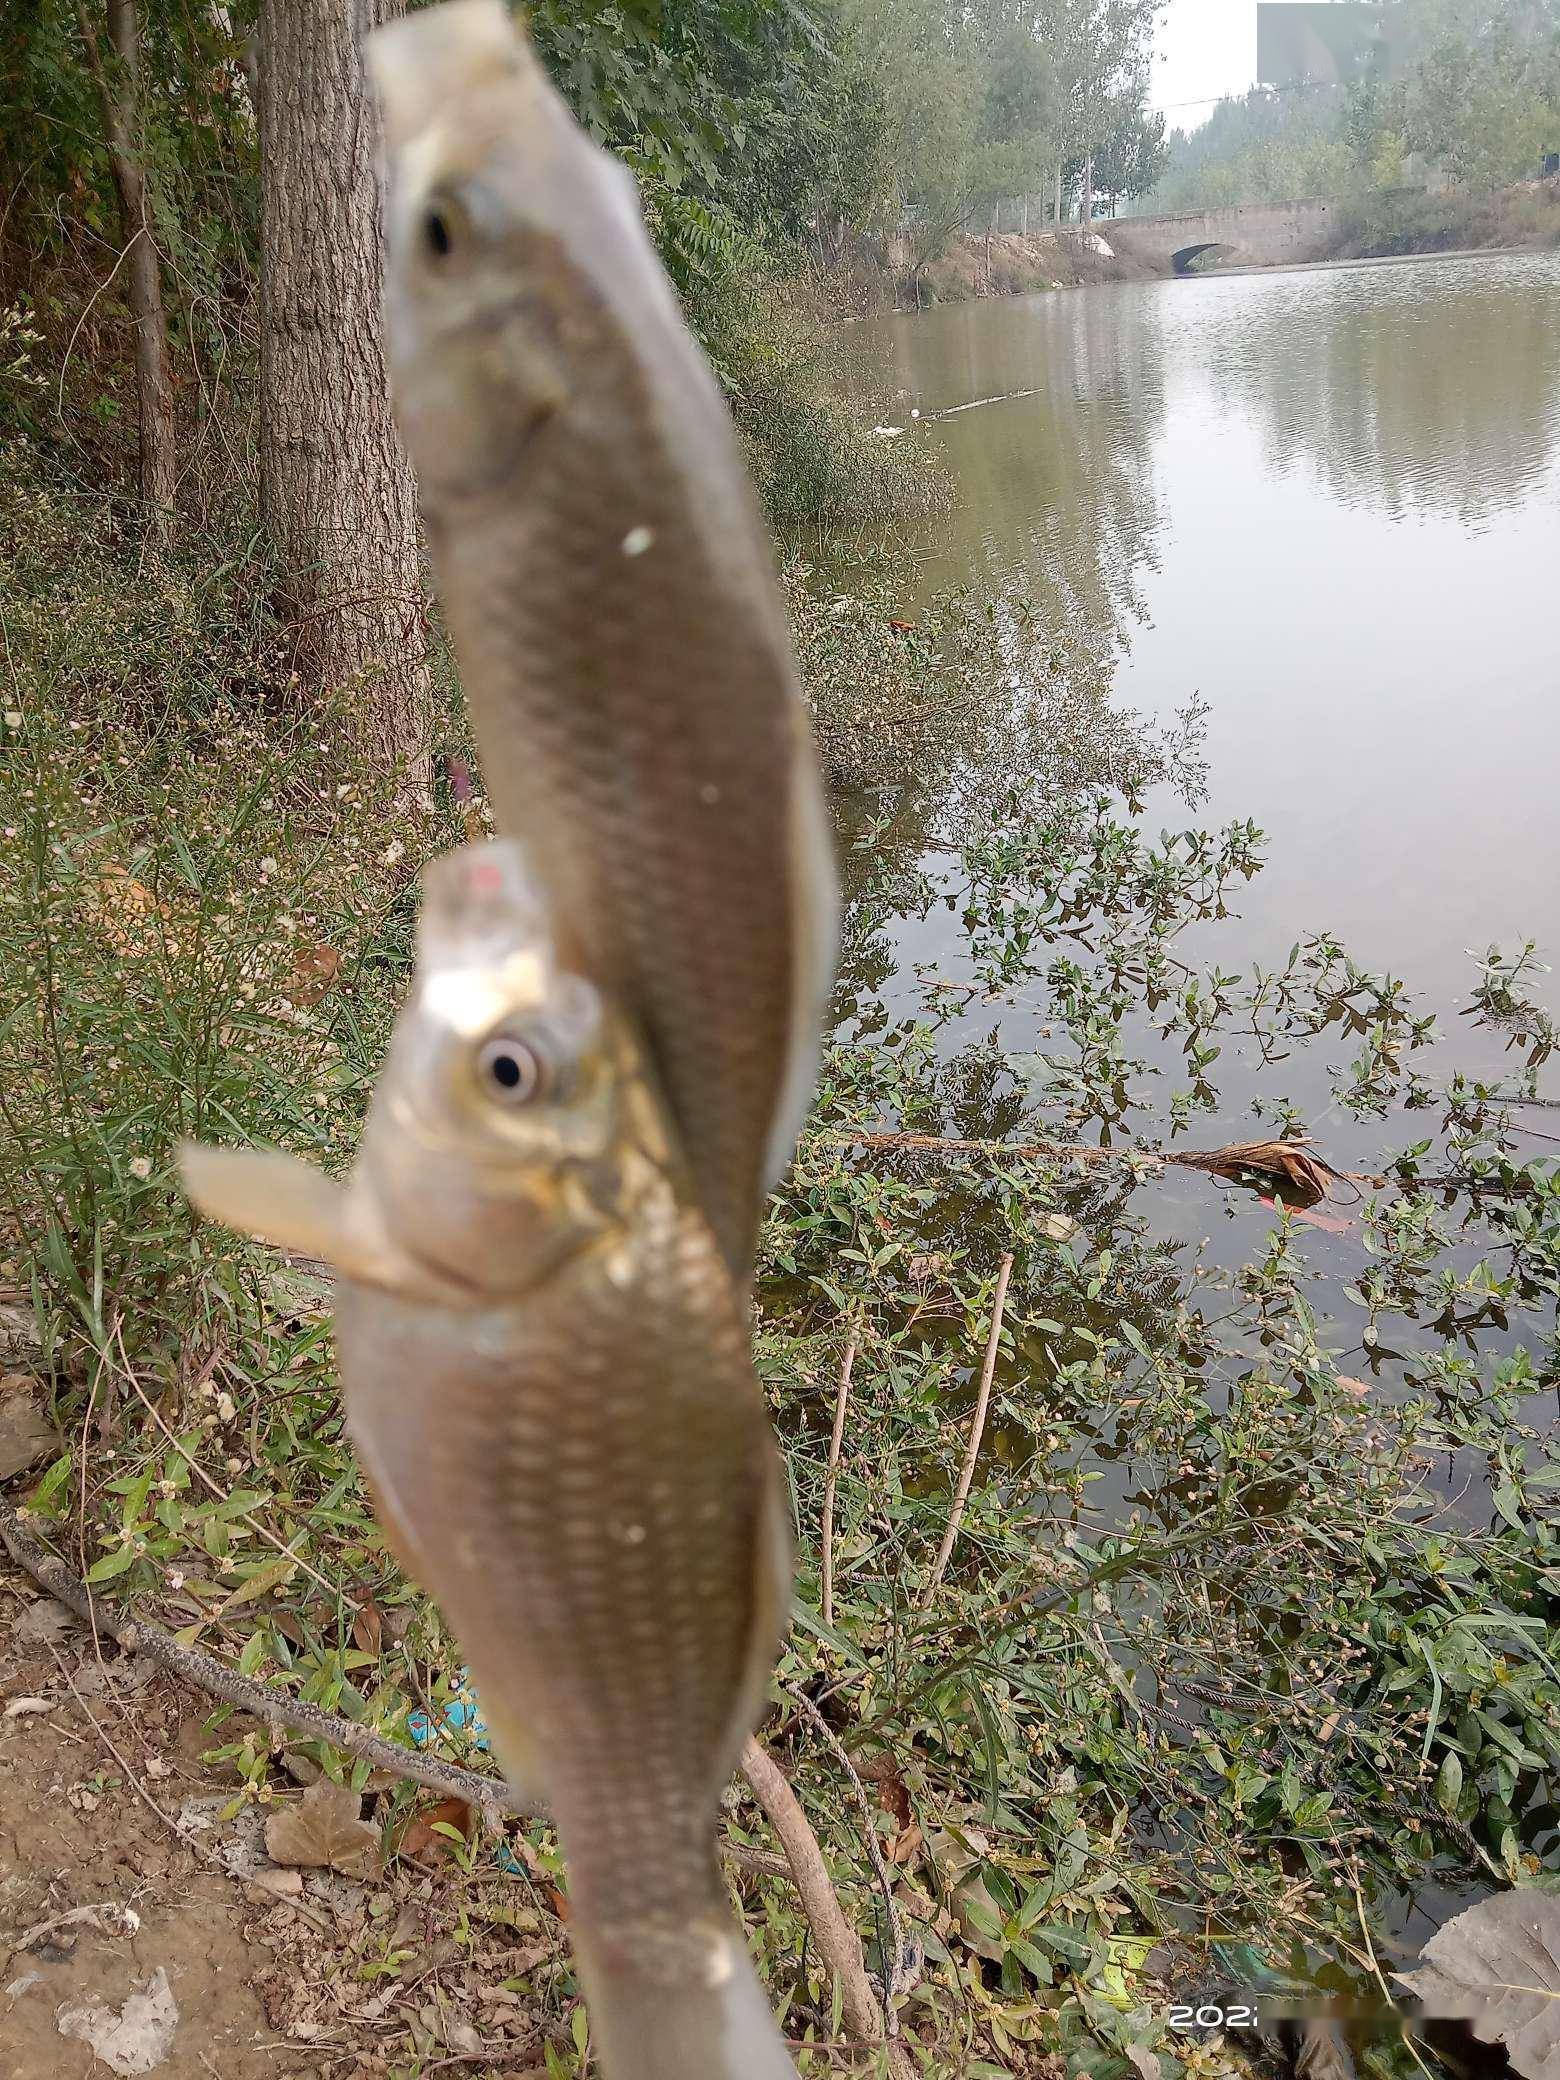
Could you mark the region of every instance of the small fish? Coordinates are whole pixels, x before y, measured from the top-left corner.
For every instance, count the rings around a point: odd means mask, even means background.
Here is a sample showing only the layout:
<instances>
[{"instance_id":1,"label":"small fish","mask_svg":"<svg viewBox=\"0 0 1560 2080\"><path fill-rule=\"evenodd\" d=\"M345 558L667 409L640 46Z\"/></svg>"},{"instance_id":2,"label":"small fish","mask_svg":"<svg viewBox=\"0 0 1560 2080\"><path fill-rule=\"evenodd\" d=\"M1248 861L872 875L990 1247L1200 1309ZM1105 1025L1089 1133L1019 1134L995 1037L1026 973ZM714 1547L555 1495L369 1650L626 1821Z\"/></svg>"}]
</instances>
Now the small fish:
<instances>
[{"instance_id":1,"label":"small fish","mask_svg":"<svg viewBox=\"0 0 1560 2080\"><path fill-rule=\"evenodd\" d=\"M499 831L523 840L548 885L563 953L618 999L642 1034L705 1211L735 1276L747 1282L765 1193L788 1161L809 1099L836 948L837 889L819 772L768 539L720 389L685 325L646 231L629 171L582 132L500 0L450 0L372 33L365 46L383 107L388 175L386 323L395 412L415 468L438 588L456 649Z\"/></svg>"},{"instance_id":2,"label":"small fish","mask_svg":"<svg viewBox=\"0 0 1560 2080\"><path fill-rule=\"evenodd\" d=\"M593 984L559 964L544 895L513 842L458 850L427 869L416 972L345 1188L288 1155L186 1145L181 1156L189 1196L210 1217L326 1258L337 1269L336 1334L349 1430L397 1554L442 1607L467 1656L495 1750L516 1784L550 1802L570 1872L571 1925L597 2046L612 2080L794 2080L794 2071L726 1903L713 1848L719 1800L759 1711L789 1605L790 1556L777 1455L751 1361L742 1302L702 1213L689 1199L675 1139L632 1031Z\"/></svg>"}]
</instances>

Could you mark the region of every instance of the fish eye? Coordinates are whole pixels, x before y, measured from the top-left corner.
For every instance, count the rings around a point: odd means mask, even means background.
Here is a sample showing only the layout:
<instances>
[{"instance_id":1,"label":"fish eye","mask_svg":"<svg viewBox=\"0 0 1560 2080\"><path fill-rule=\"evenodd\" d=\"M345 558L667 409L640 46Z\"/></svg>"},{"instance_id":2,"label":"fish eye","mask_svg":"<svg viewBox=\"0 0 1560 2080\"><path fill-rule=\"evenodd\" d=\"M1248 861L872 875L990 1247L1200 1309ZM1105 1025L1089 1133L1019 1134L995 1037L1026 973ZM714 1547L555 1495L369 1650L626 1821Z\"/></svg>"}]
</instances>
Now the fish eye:
<instances>
[{"instance_id":1,"label":"fish eye","mask_svg":"<svg viewBox=\"0 0 1560 2080\"><path fill-rule=\"evenodd\" d=\"M436 257L441 259L449 255L454 245L454 235L449 214L438 206L427 210L423 219L423 235L429 251Z\"/></svg>"},{"instance_id":2,"label":"fish eye","mask_svg":"<svg viewBox=\"0 0 1560 2080\"><path fill-rule=\"evenodd\" d=\"M511 1106L523 1105L537 1095L545 1081L542 1060L529 1044L513 1035L499 1035L486 1042L480 1051L477 1064L479 1077L486 1093L501 1103Z\"/></svg>"}]
</instances>

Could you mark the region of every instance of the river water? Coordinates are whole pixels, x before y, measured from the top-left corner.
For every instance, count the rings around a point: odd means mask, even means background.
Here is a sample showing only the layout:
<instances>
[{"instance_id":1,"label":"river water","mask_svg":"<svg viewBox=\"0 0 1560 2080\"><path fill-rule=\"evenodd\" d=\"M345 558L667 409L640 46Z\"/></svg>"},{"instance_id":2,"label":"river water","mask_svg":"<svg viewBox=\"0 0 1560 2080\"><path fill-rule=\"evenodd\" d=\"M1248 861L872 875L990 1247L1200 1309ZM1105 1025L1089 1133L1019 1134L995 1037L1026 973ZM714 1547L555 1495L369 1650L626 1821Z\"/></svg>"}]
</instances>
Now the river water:
<instances>
[{"instance_id":1,"label":"river water","mask_svg":"<svg viewBox=\"0 0 1560 2080\"><path fill-rule=\"evenodd\" d=\"M1253 818L1268 836L1267 862L1221 939L1221 958L1271 960L1305 930L1332 929L1366 965L1389 968L1437 1006L1461 1003L1472 975L1466 949L1526 936L1560 942L1560 255L1512 254L1091 287L1083 292L980 301L873 322L864 345L909 439L933 441L956 480L954 509L908 533L908 604L950 580L1029 597L1116 648L1115 694L1147 714L1168 714L1197 694L1209 707L1210 815Z\"/></svg>"},{"instance_id":2,"label":"river water","mask_svg":"<svg viewBox=\"0 0 1560 2080\"><path fill-rule=\"evenodd\" d=\"M1458 1020L1477 975L1470 951L1534 939L1550 958L1560 949L1560 254L1499 254L1095 286L1082 291L980 301L869 321L853 337L903 440L927 445L953 474L953 509L910 525L890 545L907 615L943 586L1031 602L1070 654L1102 659L1113 699L1164 720L1195 698L1206 705L1207 799L1194 820L1180 801L1150 797L1148 825L1252 819L1265 834L1263 871L1240 890L1231 914L1186 943L1227 972L1279 965L1304 933L1332 932L1362 966L1398 977L1442 1033L1415 1064L1432 1081L1460 1069L1492 1078L1512 1073L1504 1034ZM1422 1125L1339 1110L1336 1045L1295 1051L1278 1082L1332 1161L1375 1166L1424 1132ZM949 969L953 951L955 901L893 920L892 974L879 991L892 1013L912 1013L916 969ZM1253 1103L1275 1087L1272 1067L1239 1043L1226 1045L1200 1146L1256 1135ZM1008 1048L1030 1048L1046 1005L1033 994L1012 1004L973 1003L941 1036L944 1052L994 1030ZM1230 1196L1189 1179L1158 1195L1154 1220L1182 1239L1207 1231ZM1266 1215L1250 1203L1214 1248L1228 1262L1257 1245ZM1554 1113L1529 1112L1532 1127L1557 1128Z\"/></svg>"},{"instance_id":3,"label":"river water","mask_svg":"<svg viewBox=\"0 0 1560 2080\"><path fill-rule=\"evenodd\" d=\"M886 542L907 618L946 586L1033 605L1064 666L1082 662L1120 704L1166 723L1195 699L1206 707L1206 799L1193 810L1164 787L1149 795L1147 829L1250 819L1264 832L1263 869L1231 898L1231 914L1192 928L1178 952L1231 973L1283 966L1293 943L1325 929L1365 968L1398 976L1440 1035L1413 1057L1428 1093L1458 1071L1513 1083L1525 1057L1497 1027L1458 1016L1477 977L1471 951L1533 939L1550 959L1560 950L1560 255L1506 254L1136 283L954 306L865 322L851 335L898 438L938 454L955 482L952 510L905 526ZM1116 1134L1150 1143L1177 1131L1200 1148L1274 1131L1273 1089L1334 1164L1375 1169L1441 1124L1435 1108L1340 1104L1338 1066L1354 1041L1335 1031L1274 1061L1230 1033L1190 1124L1165 1103L1181 1054L1139 1029L1149 1086ZM847 982L842 1033L868 1036L927 1014L926 974L969 975L965 878L945 841L924 852L922 898L877 922L875 947ZM1358 1204L1298 1234L1322 1334L1339 1366L1394 1397L1411 1354L1448 1334L1446 1323L1401 1321L1378 1351L1349 1295L1369 1255ZM1136 1191L1133 1207L1184 1277L1194 1258L1225 1272L1260 1259L1275 1218L1270 1199L1183 1171ZM1040 1049L1056 1029L1054 990L1035 986L938 1001L935 1046L946 1063L992 1036L1009 1057ZM1540 1351L1555 1326L1543 1305L1467 1329L1463 1345L1485 1365L1519 1342ZM1454 1453L1430 1478L1449 1511L1489 1520L1484 1454ZM1535 1109L1513 1115L1520 1159L1555 1155L1560 1113ZM1103 1456L1092 1501L1106 1518L1132 1499L1134 1471ZM942 1131L1012 1134L1012 1119L966 1112ZM1549 1382L1519 1410L1538 1429L1554 1421ZM1058 1131L1044 1098L1027 1118L1035 1133ZM1477 1237L1448 1256L1464 1272L1483 1247ZM1408 1903L1388 1920L1400 1932L1417 1919Z\"/></svg>"}]
</instances>

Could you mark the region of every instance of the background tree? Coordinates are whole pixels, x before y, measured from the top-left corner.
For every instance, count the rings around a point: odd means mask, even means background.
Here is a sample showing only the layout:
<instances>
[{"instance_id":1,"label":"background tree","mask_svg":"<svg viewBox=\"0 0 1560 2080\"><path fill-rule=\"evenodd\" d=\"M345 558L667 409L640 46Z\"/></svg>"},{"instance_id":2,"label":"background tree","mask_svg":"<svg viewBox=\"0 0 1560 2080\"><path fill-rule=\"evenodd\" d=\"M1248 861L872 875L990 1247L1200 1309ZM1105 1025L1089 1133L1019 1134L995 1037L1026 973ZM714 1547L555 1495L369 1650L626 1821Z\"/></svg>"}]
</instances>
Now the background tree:
<instances>
[{"instance_id":1,"label":"background tree","mask_svg":"<svg viewBox=\"0 0 1560 2080\"><path fill-rule=\"evenodd\" d=\"M260 439L262 510L279 562L282 604L302 672L325 687L359 682L362 734L380 759L424 762L430 725L413 478L391 419L381 328L382 222L376 159L377 115L363 75L360 38L368 29L400 12L399 0L363 0L355 11L338 0L262 0L259 23L259 115L261 172Z\"/></svg>"},{"instance_id":2,"label":"background tree","mask_svg":"<svg viewBox=\"0 0 1560 2080\"><path fill-rule=\"evenodd\" d=\"M1094 155L1094 178L1097 189L1108 198L1110 214L1115 215L1119 199L1141 196L1153 188L1164 170L1168 158L1164 115L1144 108L1134 100L1122 106L1114 125Z\"/></svg>"},{"instance_id":3,"label":"background tree","mask_svg":"<svg viewBox=\"0 0 1560 2080\"><path fill-rule=\"evenodd\" d=\"M161 283L161 263L154 229L140 91L141 29L136 0L106 0L106 52L87 0L77 0L76 12L88 64L97 91L108 158L117 195L134 333L139 436L138 487L149 533L165 540L171 526L177 488L177 452L173 377Z\"/></svg>"}]
</instances>

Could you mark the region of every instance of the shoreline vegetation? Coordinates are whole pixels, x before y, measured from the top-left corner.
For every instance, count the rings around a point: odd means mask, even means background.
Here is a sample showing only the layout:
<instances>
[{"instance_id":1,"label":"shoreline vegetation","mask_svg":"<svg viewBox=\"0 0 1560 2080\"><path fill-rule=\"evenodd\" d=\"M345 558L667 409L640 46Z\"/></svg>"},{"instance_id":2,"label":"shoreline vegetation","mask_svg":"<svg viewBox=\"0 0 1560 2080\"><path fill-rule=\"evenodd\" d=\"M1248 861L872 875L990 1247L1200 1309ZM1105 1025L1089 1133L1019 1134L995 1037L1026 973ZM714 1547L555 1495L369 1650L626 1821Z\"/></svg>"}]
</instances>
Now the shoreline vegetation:
<instances>
[{"instance_id":1,"label":"shoreline vegetation","mask_svg":"<svg viewBox=\"0 0 1560 2080\"><path fill-rule=\"evenodd\" d=\"M1537 1413L1557 1377L1560 1167L1523 1154L1522 1107L1554 1042L1531 951L1484 962L1467 1011L1517 1050L1502 1084L1420 1073L1435 1022L1393 978L1364 973L1323 936L1247 982L1182 965L1176 942L1262 869L1258 831L1144 828L1146 790L1199 794L1198 717L1163 736L1110 706L1104 680L1048 663L1054 632L957 593L903 624L862 573L832 597L793 567L786 584L828 771L852 808L842 1025L796 1162L768 1211L755 1345L792 1480L799 1597L762 1741L794 1784L873 1983L895 1993L900 2072L1197 2078L1265 2071L1260 2044L1169 2030L1170 2003L1230 1982L1358 1989L1400 1899L1426 1886L1464 1898L1543 1875L1543 1784L1560 1763L1560 1675L1544 1648L1560 1572L1556 1444ZM109 1611L125 1606L279 1698L275 1712L212 1718L204 1753L229 1786L217 1842L288 1805L293 1775L337 1778L388 1862L343 1924L367 1931L433 1869L440 1918L473 1930L440 1967L449 1989L482 1985L480 1928L505 1915L548 1962L519 1969L492 2049L545 2038L552 2073L583 2070L575 1993L557 1942L561 1875L544 1818L511 1819L495 1845L453 1793L436 1805L322 1735L312 1709L397 1743L462 1700L454 1645L387 1553L342 1434L318 1271L203 1229L178 1194L171 1153L182 1134L238 1136L344 1162L408 971L419 859L485 827L460 735L445 742L431 808L409 819L393 777L364 768L292 673L263 600L263 565L219 543L147 564L113 514L12 442L0 467L0 581L12 691L3 729L0 1078L10 1322L6 1411L30 1422L13 1503ZM1234 1272L1155 1239L1140 1195L1162 1189L1154 1143L1216 1113L1220 1045L1244 1029L1276 1052L1353 1040L1334 1087L1344 1117L1403 1122L1390 1187L1329 1185L1278 1108L1247 1162L1218 1150L1229 1184L1273 1198L1265 1247ZM835 2043L832 1972L774 1849L765 1804L733 1793L727 1865L789 2035L802 2047ZM926 979L908 1016L873 1011L895 915L954 898L963 919L959 975ZM1057 1038L1042 1058L941 1044L971 989L989 1002L1041 991ZM1358 1355L1328 1347L1304 1239L1316 1219L1358 1234ZM301 1925L293 2020L357 1997L362 1953ZM382 2006L365 2073L416 2077L449 2051L395 1998ZM1186 1067L1135 1119L1122 1093L1165 1074L1143 1046L1145 1016ZM1360 2038L1378 2080L1419 2070L1391 2028ZM1123 1158L1079 1164L1064 1149L1106 1127ZM1433 1477L1447 1463L1492 1500L1468 1512ZM484 1755L453 1737L444 1759L482 1771ZM1376 1356L1408 1335L1404 1377Z\"/></svg>"}]
</instances>

